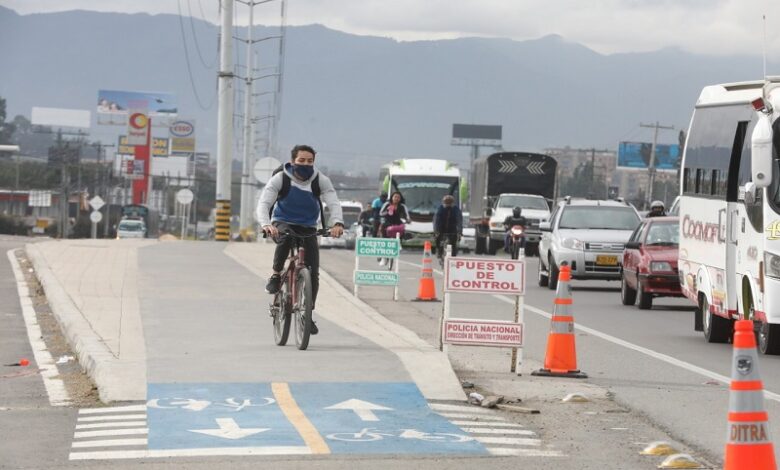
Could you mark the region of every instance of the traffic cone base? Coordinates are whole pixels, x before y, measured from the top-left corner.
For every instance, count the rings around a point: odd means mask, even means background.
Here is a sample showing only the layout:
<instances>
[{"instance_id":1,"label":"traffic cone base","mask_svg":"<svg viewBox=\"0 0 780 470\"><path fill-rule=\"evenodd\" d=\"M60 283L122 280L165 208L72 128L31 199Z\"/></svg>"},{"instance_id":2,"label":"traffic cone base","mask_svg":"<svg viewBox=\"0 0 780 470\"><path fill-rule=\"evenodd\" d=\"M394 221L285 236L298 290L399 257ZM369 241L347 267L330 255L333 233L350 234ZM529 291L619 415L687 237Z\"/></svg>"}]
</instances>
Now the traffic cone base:
<instances>
[{"instance_id":1,"label":"traffic cone base","mask_svg":"<svg viewBox=\"0 0 780 470\"><path fill-rule=\"evenodd\" d=\"M427 301L438 302L435 291L435 285L433 277L433 271L430 241L426 241L424 247L421 277L419 282L418 295L414 300L417 301Z\"/></svg>"},{"instance_id":2,"label":"traffic cone base","mask_svg":"<svg viewBox=\"0 0 780 470\"><path fill-rule=\"evenodd\" d=\"M544 367L531 373L536 376L543 376L577 378L587 378L587 374L583 373L577 368L575 338L574 333L574 319L568 310L572 304L569 287L569 282L571 278L570 266L562 265L559 274L559 280L551 323L551 328L548 338Z\"/></svg>"}]
</instances>

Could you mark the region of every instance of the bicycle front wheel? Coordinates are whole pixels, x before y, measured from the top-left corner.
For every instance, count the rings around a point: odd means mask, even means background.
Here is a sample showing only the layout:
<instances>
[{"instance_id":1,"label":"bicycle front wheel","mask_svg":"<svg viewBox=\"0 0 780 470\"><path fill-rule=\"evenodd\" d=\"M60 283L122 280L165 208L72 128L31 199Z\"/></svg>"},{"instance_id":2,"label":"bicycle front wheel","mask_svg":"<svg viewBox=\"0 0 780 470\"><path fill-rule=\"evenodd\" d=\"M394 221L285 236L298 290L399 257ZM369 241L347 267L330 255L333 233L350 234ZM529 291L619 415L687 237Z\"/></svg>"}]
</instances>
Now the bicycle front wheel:
<instances>
[{"instance_id":1,"label":"bicycle front wheel","mask_svg":"<svg viewBox=\"0 0 780 470\"><path fill-rule=\"evenodd\" d=\"M272 306L274 336L275 344L279 346L284 346L287 342L289 334L291 321L290 317L289 308L288 295L284 286L283 289L274 296L274 302Z\"/></svg>"},{"instance_id":2,"label":"bicycle front wheel","mask_svg":"<svg viewBox=\"0 0 780 470\"><path fill-rule=\"evenodd\" d=\"M313 297L310 272L308 268L303 268L298 272L297 279L297 297L293 311L296 321L296 344L299 350L303 350L307 349L310 337L312 326L312 311Z\"/></svg>"}]
</instances>

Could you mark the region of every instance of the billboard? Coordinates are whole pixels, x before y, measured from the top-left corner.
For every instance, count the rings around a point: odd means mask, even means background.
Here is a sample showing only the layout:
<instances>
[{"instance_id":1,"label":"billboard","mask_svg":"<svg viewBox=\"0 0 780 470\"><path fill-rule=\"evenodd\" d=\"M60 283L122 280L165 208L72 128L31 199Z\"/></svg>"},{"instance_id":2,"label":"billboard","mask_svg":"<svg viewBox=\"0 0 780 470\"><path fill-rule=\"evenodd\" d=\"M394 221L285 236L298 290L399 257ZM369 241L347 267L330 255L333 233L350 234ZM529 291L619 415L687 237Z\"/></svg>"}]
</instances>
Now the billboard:
<instances>
[{"instance_id":1,"label":"billboard","mask_svg":"<svg viewBox=\"0 0 780 470\"><path fill-rule=\"evenodd\" d=\"M502 125L482 125L460 124L453 124L452 137L451 145L478 145L497 146L501 145L502 133Z\"/></svg>"},{"instance_id":2,"label":"billboard","mask_svg":"<svg viewBox=\"0 0 780 470\"><path fill-rule=\"evenodd\" d=\"M151 117L158 116L165 116L169 117L178 113L175 95L168 93L123 91L115 90L99 90L97 102L97 112L100 114L122 114L126 115L130 110L142 110L147 112Z\"/></svg>"},{"instance_id":3,"label":"billboard","mask_svg":"<svg viewBox=\"0 0 780 470\"><path fill-rule=\"evenodd\" d=\"M644 170L649 168L650 158L652 147L652 143L628 142L619 142L617 168ZM655 168L659 171L676 171L679 166L681 157L681 149L679 144L657 144L655 155Z\"/></svg>"},{"instance_id":4,"label":"billboard","mask_svg":"<svg viewBox=\"0 0 780 470\"><path fill-rule=\"evenodd\" d=\"M55 108L33 107L31 115L31 123L35 125L58 127L90 128L91 113L86 110Z\"/></svg>"},{"instance_id":5,"label":"billboard","mask_svg":"<svg viewBox=\"0 0 780 470\"><path fill-rule=\"evenodd\" d=\"M151 142L152 150L152 155L156 157L167 157L169 154L169 142L167 138L153 137ZM118 138L118 144L116 152L117 154L128 155L134 155L135 151L134 146L128 143L128 139L126 135L120 135Z\"/></svg>"}]
</instances>

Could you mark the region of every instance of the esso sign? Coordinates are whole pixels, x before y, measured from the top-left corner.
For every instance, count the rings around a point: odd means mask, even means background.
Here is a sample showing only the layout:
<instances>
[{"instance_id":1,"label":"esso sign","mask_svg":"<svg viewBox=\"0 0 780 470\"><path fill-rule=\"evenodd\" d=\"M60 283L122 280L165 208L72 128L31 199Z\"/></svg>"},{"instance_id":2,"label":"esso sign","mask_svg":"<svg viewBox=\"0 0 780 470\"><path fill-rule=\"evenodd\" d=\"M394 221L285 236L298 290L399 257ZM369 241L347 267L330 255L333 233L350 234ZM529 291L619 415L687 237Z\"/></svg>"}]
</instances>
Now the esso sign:
<instances>
[{"instance_id":1,"label":"esso sign","mask_svg":"<svg viewBox=\"0 0 780 470\"><path fill-rule=\"evenodd\" d=\"M190 122L184 121L175 121L170 127L170 132L173 136L180 137L187 137L193 134L194 130L194 126Z\"/></svg>"}]
</instances>

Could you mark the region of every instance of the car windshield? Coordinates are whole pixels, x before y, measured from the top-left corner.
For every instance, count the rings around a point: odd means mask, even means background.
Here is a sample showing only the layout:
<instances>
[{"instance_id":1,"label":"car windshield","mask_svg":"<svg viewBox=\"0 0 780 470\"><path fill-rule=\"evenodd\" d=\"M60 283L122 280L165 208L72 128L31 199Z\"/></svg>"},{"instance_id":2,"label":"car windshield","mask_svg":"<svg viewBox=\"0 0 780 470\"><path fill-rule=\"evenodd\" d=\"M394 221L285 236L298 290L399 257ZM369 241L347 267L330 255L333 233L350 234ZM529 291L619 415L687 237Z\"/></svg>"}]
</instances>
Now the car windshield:
<instances>
[{"instance_id":1,"label":"car windshield","mask_svg":"<svg viewBox=\"0 0 780 470\"><path fill-rule=\"evenodd\" d=\"M619 230L634 230L641 221L635 211L629 207L585 206L568 206L563 211L558 228L563 229L596 229Z\"/></svg>"},{"instance_id":2,"label":"car windshield","mask_svg":"<svg viewBox=\"0 0 780 470\"><path fill-rule=\"evenodd\" d=\"M144 225L139 223L120 223L118 229L118 230L130 232L139 232L144 230Z\"/></svg>"},{"instance_id":3,"label":"car windshield","mask_svg":"<svg viewBox=\"0 0 780 470\"><path fill-rule=\"evenodd\" d=\"M362 209L358 207L342 207L342 213L344 221L344 226L348 227L357 222Z\"/></svg>"},{"instance_id":4,"label":"car windshield","mask_svg":"<svg viewBox=\"0 0 780 470\"><path fill-rule=\"evenodd\" d=\"M394 190L400 191L404 198L406 205L411 213L416 214L433 215L441 204L442 198L446 195L452 195L455 199L455 205L459 204L458 197L458 191L459 179L456 177L434 176L416 175L395 175L393 179Z\"/></svg>"},{"instance_id":5,"label":"car windshield","mask_svg":"<svg viewBox=\"0 0 780 470\"><path fill-rule=\"evenodd\" d=\"M522 209L545 210L549 210L546 202L543 198L518 195L503 195L499 198L497 207L502 208L508 208L521 207Z\"/></svg>"},{"instance_id":6,"label":"car windshield","mask_svg":"<svg viewBox=\"0 0 780 470\"><path fill-rule=\"evenodd\" d=\"M646 245L670 246L675 246L679 244L679 225L675 222L671 222L667 223L654 223L649 227L645 242Z\"/></svg>"}]
</instances>

